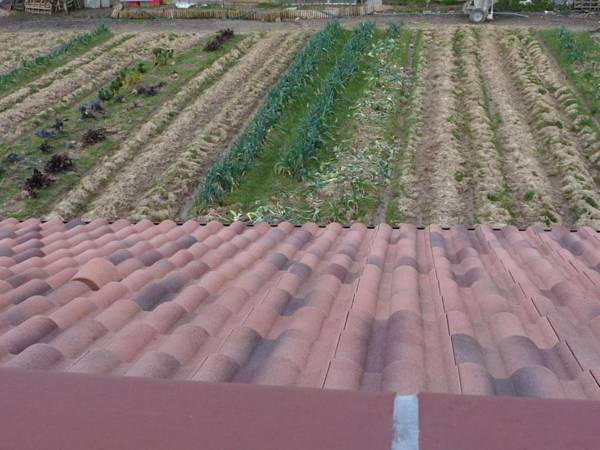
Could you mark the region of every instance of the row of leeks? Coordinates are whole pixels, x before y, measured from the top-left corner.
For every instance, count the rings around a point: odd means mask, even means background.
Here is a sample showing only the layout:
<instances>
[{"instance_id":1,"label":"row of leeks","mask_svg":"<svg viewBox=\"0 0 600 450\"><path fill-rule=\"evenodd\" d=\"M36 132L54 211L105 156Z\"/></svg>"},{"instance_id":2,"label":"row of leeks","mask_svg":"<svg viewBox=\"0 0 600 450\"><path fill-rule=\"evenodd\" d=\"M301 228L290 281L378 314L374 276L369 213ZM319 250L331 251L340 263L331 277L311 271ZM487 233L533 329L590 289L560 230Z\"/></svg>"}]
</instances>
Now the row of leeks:
<instances>
[{"instance_id":1,"label":"row of leeks","mask_svg":"<svg viewBox=\"0 0 600 450\"><path fill-rule=\"evenodd\" d=\"M320 92L300 126L293 145L283 155L276 168L278 172L301 178L305 175L307 162L314 158L318 148L322 142L324 134L330 124L330 117L335 107L336 101L358 69L359 64L371 40L375 27L374 22L363 22L355 30L341 52L336 65L329 73L323 82Z\"/></svg>"},{"instance_id":2,"label":"row of leeks","mask_svg":"<svg viewBox=\"0 0 600 450\"><path fill-rule=\"evenodd\" d=\"M8 72L4 74L0 75L0 92L8 88L11 84L25 76L31 76L31 74L36 74L41 71L47 66L57 60L62 56L70 53L84 49L94 43L106 39L112 36L112 32L104 25L100 25L99 27L87 33L76 36L64 43L56 47L46 54L30 59L22 59L19 65Z\"/></svg>"},{"instance_id":3,"label":"row of leeks","mask_svg":"<svg viewBox=\"0 0 600 450\"><path fill-rule=\"evenodd\" d=\"M263 146L263 142L269 131L278 121L285 107L296 93L300 91L322 59L335 43L337 38L343 31L338 21L330 21L324 29L314 35L294 59L287 70L269 92L263 104L241 136L235 141L227 155L222 159L218 161L209 169L202 182L196 198L197 206L202 208L213 202L219 202L225 194L237 186L241 178Z\"/></svg>"}]
</instances>

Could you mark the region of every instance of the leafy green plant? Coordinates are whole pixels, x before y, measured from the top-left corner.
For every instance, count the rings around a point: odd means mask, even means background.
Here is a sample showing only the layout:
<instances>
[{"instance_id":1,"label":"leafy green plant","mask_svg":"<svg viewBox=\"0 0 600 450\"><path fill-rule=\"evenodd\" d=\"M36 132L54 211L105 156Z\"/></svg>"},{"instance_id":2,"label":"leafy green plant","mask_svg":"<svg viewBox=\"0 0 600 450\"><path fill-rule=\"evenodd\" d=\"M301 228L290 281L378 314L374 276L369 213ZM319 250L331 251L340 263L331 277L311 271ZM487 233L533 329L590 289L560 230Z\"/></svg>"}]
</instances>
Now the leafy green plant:
<instances>
[{"instance_id":1,"label":"leafy green plant","mask_svg":"<svg viewBox=\"0 0 600 450\"><path fill-rule=\"evenodd\" d=\"M342 51L336 65L323 82L320 93L300 127L296 140L290 149L284 153L277 167L278 172L301 178L305 175L305 167L309 160L313 159L317 150L323 139L323 134L328 127L329 117L335 106L336 99L343 91L347 82L354 74L358 66L361 56L367 48L374 30L374 22L363 22L356 29Z\"/></svg>"},{"instance_id":2,"label":"leafy green plant","mask_svg":"<svg viewBox=\"0 0 600 450\"><path fill-rule=\"evenodd\" d=\"M166 49L161 47L157 47L152 50L153 58L153 62L154 66L163 66L167 65L169 61L174 55L174 49Z\"/></svg>"},{"instance_id":3,"label":"leafy green plant","mask_svg":"<svg viewBox=\"0 0 600 450\"><path fill-rule=\"evenodd\" d=\"M263 104L243 133L232 146L228 154L209 169L202 182L196 201L201 208L211 203L220 201L225 193L230 191L238 185L239 181L256 156L262 149L264 140L270 130L277 122L280 117L285 106L295 94L299 91L318 65L322 58L331 48L335 40L343 31L338 21L330 21L324 29L314 35L311 39L297 55L287 70L269 92Z\"/></svg>"},{"instance_id":4,"label":"leafy green plant","mask_svg":"<svg viewBox=\"0 0 600 450\"><path fill-rule=\"evenodd\" d=\"M32 77L46 70L64 55L82 51L88 48L97 42L108 39L113 34L105 25L101 25L92 31L81 35L76 36L68 41L56 47L47 54L38 56L32 59L22 59L19 65L5 74L0 75L0 92L4 90L14 83L25 78Z\"/></svg>"},{"instance_id":5,"label":"leafy green plant","mask_svg":"<svg viewBox=\"0 0 600 450\"><path fill-rule=\"evenodd\" d=\"M146 73L148 70L144 63L141 62L134 66L122 69L108 86L98 91L98 98L103 101L108 101L117 95L122 87L128 87L139 83L141 79L141 74Z\"/></svg>"},{"instance_id":6,"label":"leafy green plant","mask_svg":"<svg viewBox=\"0 0 600 450\"><path fill-rule=\"evenodd\" d=\"M523 196L523 200L528 202L534 199L535 193L532 191L526 191Z\"/></svg>"},{"instance_id":7,"label":"leafy green plant","mask_svg":"<svg viewBox=\"0 0 600 450\"><path fill-rule=\"evenodd\" d=\"M573 32L563 27L559 29L543 30L538 33L544 42L552 51L568 79L575 85L585 99L592 115L600 113L600 45L591 34L584 32Z\"/></svg>"}]
</instances>

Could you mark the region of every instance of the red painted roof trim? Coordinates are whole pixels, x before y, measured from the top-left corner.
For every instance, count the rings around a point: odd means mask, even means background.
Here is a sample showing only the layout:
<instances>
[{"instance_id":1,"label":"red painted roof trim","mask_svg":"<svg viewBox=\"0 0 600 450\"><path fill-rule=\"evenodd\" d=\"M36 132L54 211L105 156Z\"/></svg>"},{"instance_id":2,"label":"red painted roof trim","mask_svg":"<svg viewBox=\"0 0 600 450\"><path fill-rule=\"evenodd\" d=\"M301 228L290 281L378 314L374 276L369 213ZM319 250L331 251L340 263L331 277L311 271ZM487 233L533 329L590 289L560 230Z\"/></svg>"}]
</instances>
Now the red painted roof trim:
<instances>
[{"instance_id":1,"label":"red painted roof trim","mask_svg":"<svg viewBox=\"0 0 600 450\"><path fill-rule=\"evenodd\" d=\"M392 439L392 413L394 394L296 388L286 388L251 385L164 380L130 377L120 377L7 369L0 369L0 416L1 448L16 450L58 449L62 450L133 449L156 450L160 449L245 450L388 450Z\"/></svg>"},{"instance_id":2,"label":"red painted roof trim","mask_svg":"<svg viewBox=\"0 0 600 450\"><path fill-rule=\"evenodd\" d=\"M441 394L421 393L419 398L420 450L600 450L600 401L542 399L511 397L460 396Z\"/></svg>"}]
</instances>

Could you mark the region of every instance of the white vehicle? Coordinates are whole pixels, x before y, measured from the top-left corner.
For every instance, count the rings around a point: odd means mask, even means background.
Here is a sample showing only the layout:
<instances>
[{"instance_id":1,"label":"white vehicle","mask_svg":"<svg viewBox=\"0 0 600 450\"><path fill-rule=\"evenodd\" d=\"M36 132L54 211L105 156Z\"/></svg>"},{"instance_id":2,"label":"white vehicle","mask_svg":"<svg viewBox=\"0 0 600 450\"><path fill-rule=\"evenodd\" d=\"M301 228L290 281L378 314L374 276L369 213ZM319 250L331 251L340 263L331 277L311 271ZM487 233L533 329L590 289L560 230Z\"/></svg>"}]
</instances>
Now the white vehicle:
<instances>
[{"instance_id":1,"label":"white vehicle","mask_svg":"<svg viewBox=\"0 0 600 450\"><path fill-rule=\"evenodd\" d=\"M470 21L477 24L482 23L486 20L493 20L494 6L495 0L469 0L465 2L463 8L463 12L469 16Z\"/></svg>"}]
</instances>

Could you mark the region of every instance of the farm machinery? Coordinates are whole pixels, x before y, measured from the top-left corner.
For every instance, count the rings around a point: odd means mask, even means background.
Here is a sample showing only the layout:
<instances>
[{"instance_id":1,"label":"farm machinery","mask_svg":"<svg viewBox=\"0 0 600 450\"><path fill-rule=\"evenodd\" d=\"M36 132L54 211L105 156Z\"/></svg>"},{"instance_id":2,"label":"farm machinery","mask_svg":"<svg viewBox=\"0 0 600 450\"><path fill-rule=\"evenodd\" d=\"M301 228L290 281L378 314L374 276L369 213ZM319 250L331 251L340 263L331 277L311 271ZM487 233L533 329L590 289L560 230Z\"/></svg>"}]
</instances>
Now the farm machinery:
<instances>
[{"instance_id":1,"label":"farm machinery","mask_svg":"<svg viewBox=\"0 0 600 450\"><path fill-rule=\"evenodd\" d=\"M494 11L494 4L497 0L467 0L463 6L463 12L469 16L470 21L477 24L482 23L487 19L492 20Z\"/></svg>"}]
</instances>

